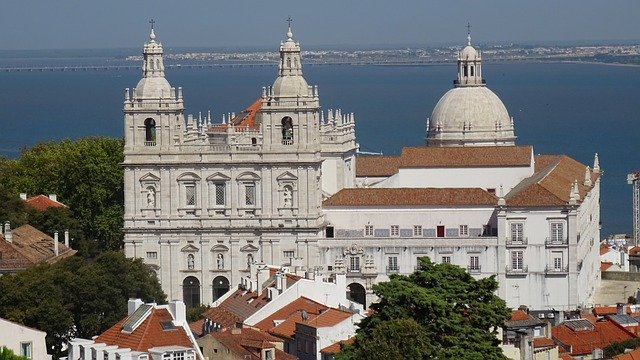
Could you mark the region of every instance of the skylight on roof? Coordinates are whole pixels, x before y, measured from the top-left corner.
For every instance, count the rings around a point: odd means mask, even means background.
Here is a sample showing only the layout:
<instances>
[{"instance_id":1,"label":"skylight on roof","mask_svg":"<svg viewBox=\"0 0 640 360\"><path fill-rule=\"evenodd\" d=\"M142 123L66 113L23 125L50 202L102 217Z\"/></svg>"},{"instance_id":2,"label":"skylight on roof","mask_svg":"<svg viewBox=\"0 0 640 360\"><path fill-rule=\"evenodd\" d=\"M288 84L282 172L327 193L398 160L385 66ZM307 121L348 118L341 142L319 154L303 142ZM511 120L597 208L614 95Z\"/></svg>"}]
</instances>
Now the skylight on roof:
<instances>
[{"instance_id":1,"label":"skylight on roof","mask_svg":"<svg viewBox=\"0 0 640 360\"><path fill-rule=\"evenodd\" d=\"M134 331L147 317L150 314L153 307L152 305L144 304L138 307L132 314L127 317L122 326L122 331L130 333Z\"/></svg>"}]
</instances>

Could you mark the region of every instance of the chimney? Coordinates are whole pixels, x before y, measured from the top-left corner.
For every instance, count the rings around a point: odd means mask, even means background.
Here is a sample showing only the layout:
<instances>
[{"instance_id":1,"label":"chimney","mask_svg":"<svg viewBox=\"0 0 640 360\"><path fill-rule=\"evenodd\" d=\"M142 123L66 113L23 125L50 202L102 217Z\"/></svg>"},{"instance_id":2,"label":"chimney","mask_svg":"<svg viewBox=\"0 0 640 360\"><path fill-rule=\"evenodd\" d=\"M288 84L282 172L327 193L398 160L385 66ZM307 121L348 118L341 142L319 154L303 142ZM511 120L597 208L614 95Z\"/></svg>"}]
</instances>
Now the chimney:
<instances>
[{"instance_id":1,"label":"chimney","mask_svg":"<svg viewBox=\"0 0 640 360\"><path fill-rule=\"evenodd\" d=\"M258 294L262 293L263 289L263 284L268 280L269 276L269 271L268 267L264 264L259 264L257 267L257 276L256 293Z\"/></svg>"},{"instance_id":2,"label":"chimney","mask_svg":"<svg viewBox=\"0 0 640 360\"><path fill-rule=\"evenodd\" d=\"M4 232L3 232L5 240L10 243L12 243L12 234L9 221L6 221L4 224Z\"/></svg>"},{"instance_id":3,"label":"chimney","mask_svg":"<svg viewBox=\"0 0 640 360\"><path fill-rule=\"evenodd\" d=\"M69 229L65 230L64 235L64 242L66 247L69 248L70 244L69 246L69 230L67 230Z\"/></svg>"},{"instance_id":4,"label":"chimney","mask_svg":"<svg viewBox=\"0 0 640 360\"><path fill-rule=\"evenodd\" d=\"M143 304L143 301L141 299L137 299L131 298L128 301L128 315L131 315L137 308Z\"/></svg>"},{"instance_id":5,"label":"chimney","mask_svg":"<svg viewBox=\"0 0 640 360\"><path fill-rule=\"evenodd\" d=\"M20 199L24 201L28 200L27 199L27 193L20 193Z\"/></svg>"},{"instance_id":6,"label":"chimney","mask_svg":"<svg viewBox=\"0 0 640 360\"><path fill-rule=\"evenodd\" d=\"M174 325L180 326L186 323L186 307L184 302L180 300L173 300L169 305L170 311L174 318Z\"/></svg>"},{"instance_id":7,"label":"chimney","mask_svg":"<svg viewBox=\"0 0 640 360\"><path fill-rule=\"evenodd\" d=\"M617 303L616 308L616 313L617 315L621 315L625 314L625 305L622 303Z\"/></svg>"},{"instance_id":8,"label":"chimney","mask_svg":"<svg viewBox=\"0 0 640 360\"><path fill-rule=\"evenodd\" d=\"M54 232L54 255L57 257L59 255L58 240L58 231Z\"/></svg>"},{"instance_id":9,"label":"chimney","mask_svg":"<svg viewBox=\"0 0 640 360\"><path fill-rule=\"evenodd\" d=\"M49 196L48 196L50 200L58 202L57 201L57 195L55 194L49 194Z\"/></svg>"}]
</instances>

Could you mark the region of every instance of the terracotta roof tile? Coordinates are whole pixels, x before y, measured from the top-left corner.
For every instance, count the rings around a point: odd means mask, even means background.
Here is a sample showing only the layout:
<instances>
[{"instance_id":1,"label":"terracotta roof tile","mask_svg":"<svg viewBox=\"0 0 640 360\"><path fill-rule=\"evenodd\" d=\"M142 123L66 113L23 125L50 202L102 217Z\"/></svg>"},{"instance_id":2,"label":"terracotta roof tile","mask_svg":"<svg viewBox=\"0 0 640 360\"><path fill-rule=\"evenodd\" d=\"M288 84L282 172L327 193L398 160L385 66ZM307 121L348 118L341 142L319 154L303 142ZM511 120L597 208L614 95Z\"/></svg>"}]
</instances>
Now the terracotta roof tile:
<instances>
[{"instance_id":1,"label":"terracotta roof tile","mask_svg":"<svg viewBox=\"0 0 640 360\"><path fill-rule=\"evenodd\" d=\"M43 211L49 208L56 207L65 207L67 206L57 201L55 201L44 195L36 195L38 196L31 197L25 200L26 205L36 210Z\"/></svg>"},{"instance_id":2,"label":"terracotta roof tile","mask_svg":"<svg viewBox=\"0 0 640 360\"><path fill-rule=\"evenodd\" d=\"M515 321L530 320L532 317L524 311L520 310L513 310L512 312L510 321Z\"/></svg>"},{"instance_id":3,"label":"terracotta roof tile","mask_svg":"<svg viewBox=\"0 0 640 360\"><path fill-rule=\"evenodd\" d=\"M540 337L538 338L534 338L533 340L533 344L534 348L549 347L555 347L556 345L554 341L552 339L544 337Z\"/></svg>"},{"instance_id":4,"label":"terracotta roof tile","mask_svg":"<svg viewBox=\"0 0 640 360\"><path fill-rule=\"evenodd\" d=\"M228 127L232 124L234 126L238 128L244 128L248 129L255 130L259 129L260 125L255 123L256 116L261 107L262 101L261 97L246 108L240 112L232 119L228 119L228 122L223 124L214 124L208 127L208 131L213 132L226 132Z\"/></svg>"},{"instance_id":5,"label":"terracotta roof tile","mask_svg":"<svg viewBox=\"0 0 640 360\"><path fill-rule=\"evenodd\" d=\"M634 338L635 336L629 332L621 328L612 322L607 320L596 322L592 330L585 330L575 331L563 324L556 326L552 328L552 336L554 340L563 346L570 347L570 355L585 355L591 353L594 349L598 348L602 349L614 342L618 342Z\"/></svg>"},{"instance_id":6,"label":"terracotta roof tile","mask_svg":"<svg viewBox=\"0 0 640 360\"><path fill-rule=\"evenodd\" d=\"M135 351L147 352L151 348L163 346L182 346L190 348L195 348L183 327L178 326L170 330L163 330L161 323L164 322L173 321L173 317L167 309L163 308L154 308L144 321L130 333L121 331L125 318L120 321L104 332L95 339L95 343L104 343L108 345L116 345L122 348L129 348Z\"/></svg>"},{"instance_id":7,"label":"terracotta roof tile","mask_svg":"<svg viewBox=\"0 0 640 360\"><path fill-rule=\"evenodd\" d=\"M462 205L486 205L493 206L497 204L497 197L480 188L347 188L341 190L323 202L323 206L439 206Z\"/></svg>"},{"instance_id":8,"label":"terracotta roof tile","mask_svg":"<svg viewBox=\"0 0 640 360\"><path fill-rule=\"evenodd\" d=\"M341 348L342 345L346 345L351 344L354 342L355 338L349 338L349 339L342 341L336 342L320 350L321 353L326 354L335 354L339 352Z\"/></svg>"},{"instance_id":9,"label":"terracotta roof tile","mask_svg":"<svg viewBox=\"0 0 640 360\"><path fill-rule=\"evenodd\" d=\"M611 262L607 262L601 261L600 270L602 271L606 271L614 264Z\"/></svg>"},{"instance_id":10,"label":"terracotta roof tile","mask_svg":"<svg viewBox=\"0 0 640 360\"><path fill-rule=\"evenodd\" d=\"M612 360L640 360L640 349L636 349L632 351L630 351L630 352L618 355L612 358Z\"/></svg>"},{"instance_id":11,"label":"terracotta roof tile","mask_svg":"<svg viewBox=\"0 0 640 360\"><path fill-rule=\"evenodd\" d=\"M261 331L249 328L243 328L241 329L234 329L221 332L215 332L208 334L220 342L238 357L260 360L260 349L274 347L275 349L275 359L290 360L298 359L294 356L275 348L275 343L283 343L281 340Z\"/></svg>"},{"instance_id":12,"label":"terracotta roof tile","mask_svg":"<svg viewBox=\"0 0 640 360\"><path fill-rule=\"evenodd\" d=\"M364 156L358 156L356 160L356 173L358 177L387 177L397 173L400 162L400 157L396 156L372 156L366 155Z\"/></svg>"},{"instance_id":13,"label":"terracotta roof tile","mask_svg":"<svg viewBox=\"0 0 640 360\"><path fill-rule=\"evenodd\" d=\"M511 315L511 319L504 322L505 327L512 328L532 327L544 325L545 323L542 321L521 310L514 310Z\"/></svg>"},{"instance_id":14,"label":"terracotta roof tile","mask_svg":"<svg viewBox=\"0 0 640 360\"><path fill-rule=\"evenodd\" d=\"M6 269L10 266L21 266L22 269L35 264L44 263L52 263L64 258L74 255L77 251L69 248L59 241L58 246L58 257L55 256L54 245L54 239L48 235L27 224L11 230L12 236L12 243L7 242L4 236L0 236L1 240L3 244L0 249L5 259L16 260L8 262L3 261L0 269Z\"/></svg>"},{"instance_id":15,"label":"terracotta roof tile","mask_svg":"<svg viewBox=\"0 0 640 360\"><path fill-rule=\"evenodd\" d=\"M605 244L602 244L599 249L600 256L601 255L603 255L609 252L609 246Z\"/></svg>"},{"instance_id":16,"label":"terracotta roof tile","mask_svg":"<svg viewBox=\"0 0 640 360\"><path fill-rule=\"evenodd\" d=\"M325 310L329 308L328 307L305 297L299 297L299 298L284 306L266 318L254 325L258 328L264 331L268 331L276 327L276 321L284 321L292 317L297 319L301 319L300 312L304 310L310 315L316 315Z\"/></svg>"},{"instance_id":17,"label":"terracotta roof tile","mask_svg":"<svg viewBox=\"0 0 640 360\"><path fill-rule=\"evenodd\" d=\"M640 246L635 246L627 250L629 255L635 255L639 253L640 253Z\"/></svg>"}]
</instances>

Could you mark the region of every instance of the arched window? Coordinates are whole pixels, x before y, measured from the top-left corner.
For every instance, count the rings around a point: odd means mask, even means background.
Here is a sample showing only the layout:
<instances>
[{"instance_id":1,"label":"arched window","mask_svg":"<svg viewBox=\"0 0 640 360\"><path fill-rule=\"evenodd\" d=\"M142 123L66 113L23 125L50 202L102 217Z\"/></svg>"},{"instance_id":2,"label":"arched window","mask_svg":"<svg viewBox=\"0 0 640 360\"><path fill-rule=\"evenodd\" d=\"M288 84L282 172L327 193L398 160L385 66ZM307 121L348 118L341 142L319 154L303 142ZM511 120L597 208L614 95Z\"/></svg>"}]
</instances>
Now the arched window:
<instances>
[{"instance_id":1,"label":"arched window","mask_svg":"<svg viewBox=\"0 0 640 360\"><path fill-rule=\"evenodd\" d=\"M253 137L252 136L251 141L252 146L256 146L257 144L257 138Z\"/></svg>"},{"instance_id":2,"label":"arched window","mask_svg":"<svg viewBox=\"0 0 640 360\"><path fill-rule=\"evenodd\" d=\"M356 283L350 283L347 288L347 299L362 304L366 309L366 291L362 284Z\"/></svg>"},{"instance_id":3,"label":"arched window","mask_svg":"<svg viewBox=\"0 0 640 360\"><path fill-rule=\"evenodd\" d=\"M195 259L193 254L188 254L187 259L187 267L189 270L193 270L195 265Z\"/></svg>"},{"instance_id":4,"label":"arched window","mask_svg":"<svg viewBox=\"0 0 640 360\"><path fill-rule=\"evenodd\" d=\"M217 277L213 279L212 285L213 293L212 292L213 298L212 296L213 302L217 300L230 290L230 286L229 281L226 277L222 276L217 276Z\"/></svg>"},{"instance_id":5,"label":"arched window","mask_svg":"<svg viewBox=\"0 0 640 360\"><path fill-rule=\"evenodd\" d=\"M183 279L183 300L186 306L189 307L198 306L200 303L200 285L199 281L196 277L190 276Z\"/></svg>"},{"instance_id":6,"label":"arched window","mask_svg":"<svg viewBox=\"0 0 640 360\"><path fill-rule=\"evenodd\" d=\"M471 66L470 69L470 75L473 76L474 76L474 66Z\"/></svg>"},{"instance_id":7,"label":"arched window","mask_svg":"<svg viewBox=\"0 0 640 360\"><path fill-rule=\"evenodd\" d=\"M150 58L149 63L150 70L154 70L154 62L152 58L151 60Z\"/></svg>"},{"instance_id":8,"label":"arched window","mask_svg":"<svg viewBox=\"0 0 640 360\"><path fill-rule=\"evenodd\" d=\"M145 127L145 146L155 146L156 144L156 124L155 120L151 118L147 118L144 123Z\"/></svg>"},{"instance_id":9,"label":"arched window","mask_svg":"<svg viewBox=\"0 0 640 360\"><path fill-rule=\"evenodd\" d=\"M293 129L292 118L287 116L283 118L281 122L282 128L282 144L285 145L292 145L293 143Z\"/></svg>"}]
</instances>

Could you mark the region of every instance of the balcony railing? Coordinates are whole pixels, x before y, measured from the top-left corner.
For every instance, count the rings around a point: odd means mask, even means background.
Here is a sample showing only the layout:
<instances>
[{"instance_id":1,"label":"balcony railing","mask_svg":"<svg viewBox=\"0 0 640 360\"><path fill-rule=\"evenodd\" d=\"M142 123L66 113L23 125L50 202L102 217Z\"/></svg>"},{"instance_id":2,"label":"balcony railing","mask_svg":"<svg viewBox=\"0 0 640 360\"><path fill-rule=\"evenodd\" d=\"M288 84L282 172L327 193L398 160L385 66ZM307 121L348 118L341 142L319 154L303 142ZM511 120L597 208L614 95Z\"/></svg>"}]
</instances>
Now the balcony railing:
<instances>
[{"instance_id":1,"label":"balcony railing","mask_svg":"<svg viewBox=\"0 0 640 360\"><path fill-rule=\"evenodd\" d=\"M567 246L568 244L568 239L566 238L553 238L547 237L545 240L545 244L547 247L558 246Z\"/></svg>"},{"instance_id":2,"label":"balcony railing","mask_svg":"<svg viewBox=\"0 0 640 360\"><path fill-rule=\"evenodd\" d=\"M507 266L506 267L505 271L507 275L526 275L528 272L528 266L517 267Z\"/></svg>"},{"instance_id":3,"label":"balcony railing","mask_svg":"<svg viewBox=\"0 0 640 360\"><path fill-rule=\"evenodd\" d=\"M145 141L144 144L144 146L156 146L156 141Z\"/></svg>"},{"instance_id":4,"label":"balcony railing","mask_svg":"<svg viewBox=\"0 0 640 360\"><path fill-rule=\"evenodd\" d=\"M469 266L467 267L467 271L472 274L477 274L481 273L481 266L479 265L475 266Z\"/></svg>"},{"instance_id":5,"label":"balcony railing","mask_svg":"<svg viewBox=\"0 0 640 360\"><path fill-rule=\"evenodd\" d=\"M396 267L388 267L390 266L386 267L386 273L389 274L398 274L399 272L399 267L395 266Z\"/></svg>"},{"instance_id":6,"label":"balcony railing","mask_svg":"<svg viewBox=\"0 0 640 360\"><path fill-rule=\"evenodd\" d=\"M569 270L568 269L568 264L567 266L561 267L550 267L548 265L545 269L545 274L568 274Z\"/></svg>"},{"instance_id":7,"label":"balcony railing","mask_svg":"<svg viewBox=\"0 0 640 360\"><path fill-rule=\"evenodd\" d=\"M293 139L283 139L282 141L282 145L293 145L294 142Z\"/></svg>"},{"instance_id":8,"label":"balcony railing","mask_svg":"<svg viewBox=\"0 0 640 360\"><path fill-rule=\"evenodd\" d=\"M523 237L519 238L514 238L516 239L508 238L506 240L506 246L509 247L519 247L526 246L528 243L528 238L526 237Z\"/></svg>"}]
</instances>

